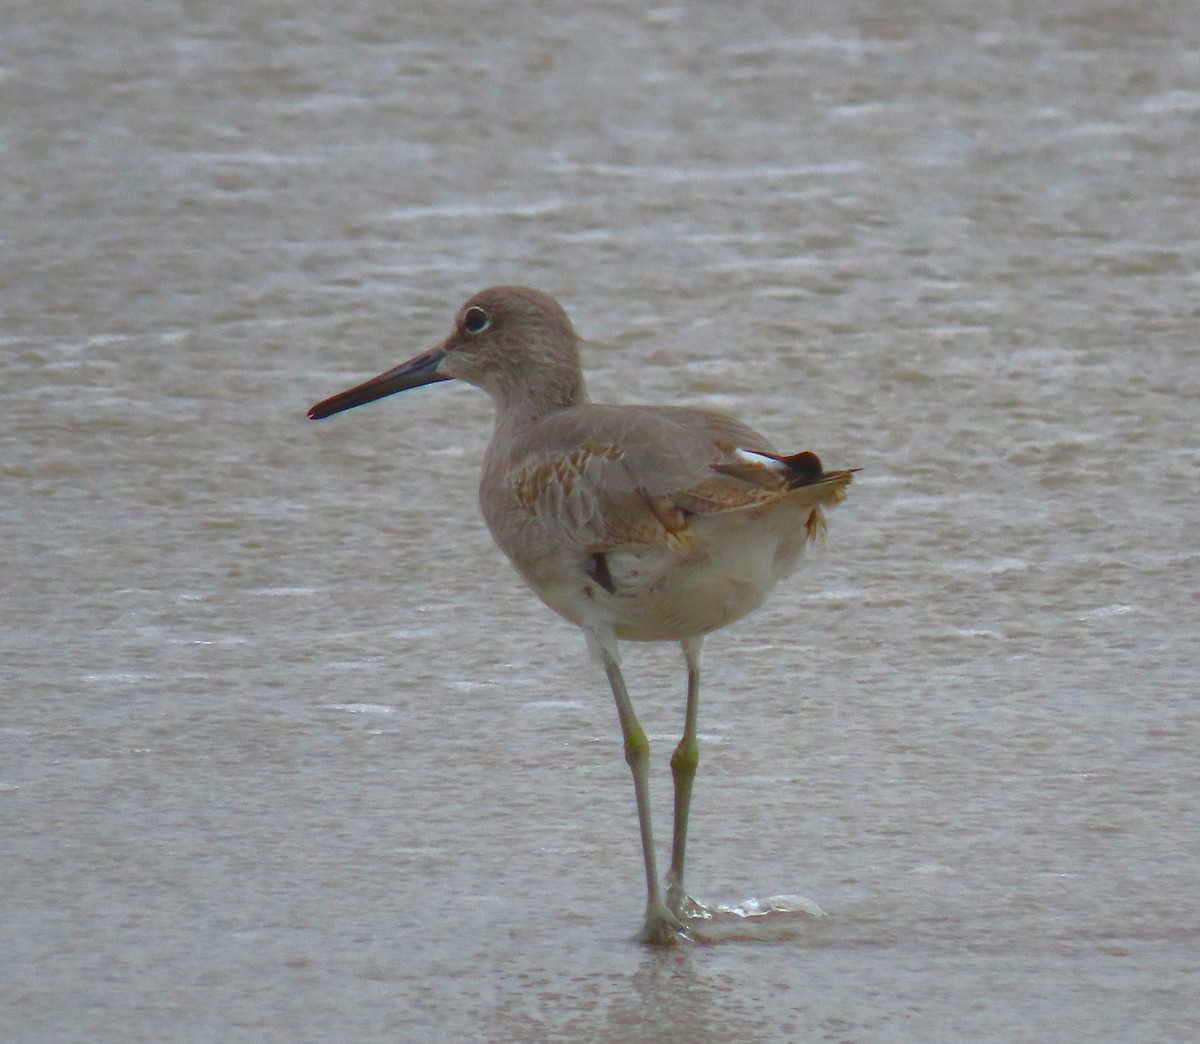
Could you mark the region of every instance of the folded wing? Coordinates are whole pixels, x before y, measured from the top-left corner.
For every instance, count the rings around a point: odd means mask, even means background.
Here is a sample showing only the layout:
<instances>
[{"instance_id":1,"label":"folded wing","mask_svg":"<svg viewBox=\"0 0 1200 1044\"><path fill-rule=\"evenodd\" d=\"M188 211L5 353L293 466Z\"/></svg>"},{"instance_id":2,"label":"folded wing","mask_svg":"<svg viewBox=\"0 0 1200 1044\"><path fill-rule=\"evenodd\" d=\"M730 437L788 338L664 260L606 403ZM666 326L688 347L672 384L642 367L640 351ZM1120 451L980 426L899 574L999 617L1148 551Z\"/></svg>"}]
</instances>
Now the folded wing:
<instances>
[{"instance_id":1,"label":"folded wing","mask_svg":"<svg viewBox=\"0 0 1200 1044\"><path fill-rule=\"evenodd\" d=\"M537 424L514 450L509 478L512 498L539 521L550 537L586 556L629 547L686 547L693 518L764 507L786 499L798 509L809 505L814 511L809 531L815 532L820 522L819 506L840 502L852 471L825 472L815 453L780 456L762 435L723 414L688 408L585 405L551 415Z\"/></svg>"}]
</instances>

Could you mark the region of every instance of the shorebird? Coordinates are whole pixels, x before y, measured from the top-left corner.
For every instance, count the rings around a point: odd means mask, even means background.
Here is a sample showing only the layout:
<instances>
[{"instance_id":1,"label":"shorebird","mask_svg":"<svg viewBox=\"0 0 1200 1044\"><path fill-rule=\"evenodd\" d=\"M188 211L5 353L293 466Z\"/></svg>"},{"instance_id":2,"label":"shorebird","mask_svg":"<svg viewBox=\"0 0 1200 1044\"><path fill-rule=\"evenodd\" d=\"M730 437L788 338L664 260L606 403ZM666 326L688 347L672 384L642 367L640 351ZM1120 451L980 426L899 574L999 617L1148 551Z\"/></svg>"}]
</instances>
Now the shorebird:
<instances>
[{"instance_id":1,"label":"shorebird","mask_svg":"<svg viewBox=\"0 0 1200 1044\"><path fill-rule=\"evenodd\" d=\"M601 405L588 401L580 365L578 337L564 309L543 291L502 285L473 295L457 312L452 333L441 345L312 407L307 416L315 420L415 387L458 378L487 391L496 406L495 428L484 459L479 495L483 515L496 542L528 585L551 609L581 628L612 689L634 785L647 890L642 942L665 945L688 935L689 898L683 885L689 808L698 761L697 722L703 637L757 609L775 583L795 570L805 545L825 531L822 508L842 501L853 470L825 471L814 452L780 455L764 437L740 422L717 412L686 407ZM622 678L619 641L679 641L688 670L684 733L671 758L675 795L671 865L663 883L657 875L648 782L649 746Z\"/></svg>"}]
</instances>

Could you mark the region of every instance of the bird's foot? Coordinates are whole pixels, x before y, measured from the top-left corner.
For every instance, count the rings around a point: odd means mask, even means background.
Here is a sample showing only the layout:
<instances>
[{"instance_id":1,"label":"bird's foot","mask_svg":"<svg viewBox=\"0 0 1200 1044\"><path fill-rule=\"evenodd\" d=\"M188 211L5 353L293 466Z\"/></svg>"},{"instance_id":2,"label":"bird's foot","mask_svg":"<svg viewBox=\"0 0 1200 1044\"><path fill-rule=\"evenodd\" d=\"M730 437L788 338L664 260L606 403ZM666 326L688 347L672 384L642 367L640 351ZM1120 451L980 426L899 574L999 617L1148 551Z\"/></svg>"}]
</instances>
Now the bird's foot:
<instances>
[{"instance_id":1,"label":"bird's foot","mask_svg":"<svg viewBox=\"0 0 1200 1044\"><path fill-rule=\"evenodd\" d=\"M681 875L677 874L672 870L666 877L664 882L666 906L682 923L691 920L707 920L712 916L708 908L689 895L685 890Z\"/></svg>"},{"instance_id":2,"label":"bird's foot","mask_svg":"<svg viewBox=\"0 0 1200 1044\"><path fill-rule=\"evenodd\" d=\"M668 893L668 907L677 918L684 923L695 920L706 920L711 919L712 913L710 909L690 895L684 894L673 896Z\"/></svg>"},{"instance_id":3,"label":"bird's foot","mask_svg":"<svg viewBox=\"0 0 1200 1044\"><path fill-rule=\"evenodd\" d=\"M690 938L685 924L662 903L648 905L644 925L636 940L649 945L672 945L682 939Z\"/></svg>"}]
</instances>

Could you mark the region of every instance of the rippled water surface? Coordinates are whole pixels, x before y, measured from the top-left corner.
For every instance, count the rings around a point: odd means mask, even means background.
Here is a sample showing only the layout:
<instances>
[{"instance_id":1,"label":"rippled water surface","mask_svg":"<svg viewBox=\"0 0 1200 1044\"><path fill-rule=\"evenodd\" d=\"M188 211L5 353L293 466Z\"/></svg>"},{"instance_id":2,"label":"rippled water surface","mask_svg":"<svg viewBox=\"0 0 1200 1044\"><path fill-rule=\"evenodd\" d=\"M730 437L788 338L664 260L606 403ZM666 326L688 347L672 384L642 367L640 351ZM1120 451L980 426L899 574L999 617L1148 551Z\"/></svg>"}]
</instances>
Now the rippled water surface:
<instances>
[{"instance_id":1,"label":"rippled water surface","mask_svg":"<svg viewBox=\"0 0 1200 1044\"><path fill-rule=\"evenodd\" d=\"M1190 2L965 5L946 3L270 3L149 5L28 0L7 4L0 54L3 157L0 724L0 1035L7 1041L1039 1041L1187 1041L1200 1036L1196 493L1200 459L1200 14ZM723 915L707 943L658 953L632 943L643 900L636 822L611 699L578 634L525 592L485 533L474 495L492 408L474 389L441 384L315 425L307 405L436 343L467 294L495 282L531 283L559 296L588 342L585 361L594 398L700 404L735 412L789 450L815 449L829 465L863 468L823 547L760 613L708 641L689 883L701 901L768 916ZM670 751L682 725L683 669L676 649L629 647L625 673L653 745L659 834L668 832Z\"/></svg>"}]
</instances>

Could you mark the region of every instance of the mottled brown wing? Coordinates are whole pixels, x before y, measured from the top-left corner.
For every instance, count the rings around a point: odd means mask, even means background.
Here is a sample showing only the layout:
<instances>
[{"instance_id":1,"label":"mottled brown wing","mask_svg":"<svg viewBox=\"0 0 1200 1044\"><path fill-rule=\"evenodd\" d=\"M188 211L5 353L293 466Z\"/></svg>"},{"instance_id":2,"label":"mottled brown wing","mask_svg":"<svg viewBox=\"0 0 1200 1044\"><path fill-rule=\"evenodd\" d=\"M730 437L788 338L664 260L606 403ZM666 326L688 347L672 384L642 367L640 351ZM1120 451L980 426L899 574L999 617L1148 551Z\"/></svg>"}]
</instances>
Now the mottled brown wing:
<instances>
[{"instance_id":1,"label":"mottled brown wing","mask_svg":"<svg viewBox=\"0 0 1200 1044\"><path fill-rule=\"evenodd\" d=\"M781 461L765 438L742 423L717 413L686 408L587 405L560 412L540 421L513 450L517 464L508 472L512 495L554 538L586 555L623 547L679 546L687 542L690 517L762 506L785 496L809 496L814 507L839 499L838 492L850 477L819 491L823 481L808 485L808 493L790 487L773 462Z\"/></svg>"}]
</instances>

